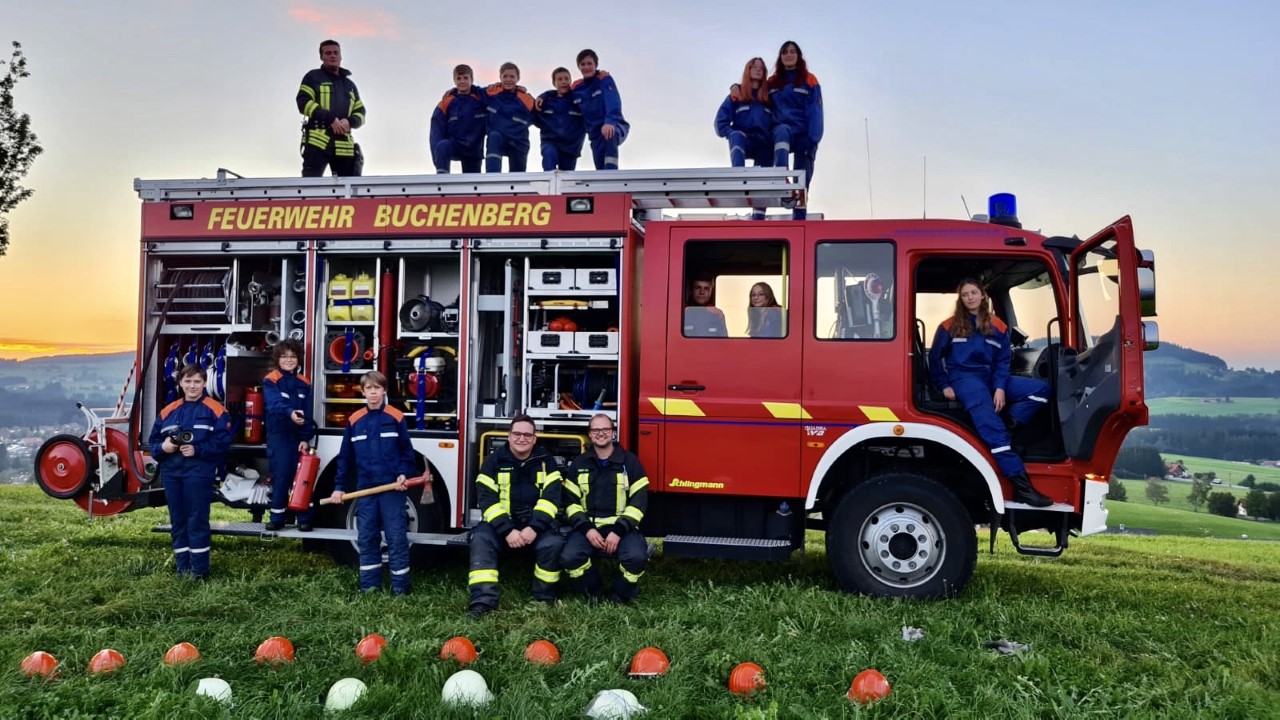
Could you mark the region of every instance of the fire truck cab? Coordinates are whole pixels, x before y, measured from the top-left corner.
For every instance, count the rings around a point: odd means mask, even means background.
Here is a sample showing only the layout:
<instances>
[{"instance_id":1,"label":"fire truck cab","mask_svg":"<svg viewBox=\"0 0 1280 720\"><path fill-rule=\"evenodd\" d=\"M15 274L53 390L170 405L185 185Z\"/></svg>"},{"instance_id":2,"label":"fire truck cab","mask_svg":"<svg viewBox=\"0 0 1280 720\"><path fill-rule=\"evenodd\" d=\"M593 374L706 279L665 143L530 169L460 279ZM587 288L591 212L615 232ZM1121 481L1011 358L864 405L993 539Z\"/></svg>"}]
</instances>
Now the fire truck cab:
<instances>
[{"instance_id":1,"label":"fire truck cab","mask_svg":"<svg viewBox=\"0 0 1280 720\"><path fill-rule=\"evenodd\" d=\"M147 454L145 440L159 409L174 397L173 373L184 363L206 366L211 394L228 407L238 430L216 498L248 511L245 522L215 523L215 533L301 538L347 562L354 560L354 504L317 507L315 532L267 531L261 521L270 499L256 388L271 369L270 347L290 335L304 342L321 468L315 499L330 494L346 416L361 405L359 376L374 368L390 377L389 401L405 413L420 467L432 480L406 502L411 541L420 560L445 545L466 545L468 529L478 523L473 477L518 412L538 420L541 443L565 461L589 448L585 427L596 412L616 420L619 443L637 453L650 476L650 506L642 528L669 556L781 560L804 548L806 529L825 530L828 559L840 588L865 594L933 598L960 592L972 575L979 545L975 525L1007 530L1020 552L1058 556L1071 537L1105 529L1107 476L1127 431L1145 422L1142 351L1156 347L1153 256L1135 248L1130 220L1125 217L1083 241L1022 230L1011 213L996 220L823 220L760 222L715 218L663 218L664 211L769 207L787 204L800 177L786 169L718 168L706 170L530 173L513 175L340 178L135 181L142 203L139 330L135 401L106 418L86 409L88 431L51 439L36 457L36 477L46 491L102 516L165 503ZM1056 502L1045 509L1016 504L962 406L946 400L929 381L928 350L934 328L953 312L958 281L977 277L1015 340L1013 373L1046 380L1053 394L1046 411L1011 436L1036 488ZM1020 534L1041 528L1050 540L1026 545ZM752 291L772 298L767 307L750 307Z\"/></svg>"}]
</instances>

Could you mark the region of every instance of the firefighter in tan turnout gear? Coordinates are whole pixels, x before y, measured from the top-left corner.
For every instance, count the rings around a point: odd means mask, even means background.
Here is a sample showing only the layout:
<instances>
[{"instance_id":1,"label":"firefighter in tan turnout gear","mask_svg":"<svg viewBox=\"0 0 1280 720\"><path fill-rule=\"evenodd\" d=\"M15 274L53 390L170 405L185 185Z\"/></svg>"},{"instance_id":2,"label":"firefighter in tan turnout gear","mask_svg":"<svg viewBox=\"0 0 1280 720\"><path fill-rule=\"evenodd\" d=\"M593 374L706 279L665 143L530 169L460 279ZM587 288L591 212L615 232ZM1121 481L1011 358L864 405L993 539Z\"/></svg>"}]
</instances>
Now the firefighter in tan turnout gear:
<instances>
[{"instance_id":1,"label":"firefighter in tan turnout gear","mask_svg":"<svg viewBox=\"0 0 1280 720\"><path fill-rule=\"evenodd\" d=\"M556 585L560 578L560 555L565 541L558 532L557 516L560 508L562 484L556 458L537 446L537 430L533 419L526 415L518 415L510 424L507 444L486 458L476 479L476 491L483 520L471 531L469 584L470 594L469 614L477 618L498 608L498 558L501 551L532 547L535 557L532 595L537 600L550 604L556 602Z\"/></svg>"},{"instance_id":2,"label":"firefighter in tan turnout gear","mask_svg":"<svg viewBox=\"0 0 1280 720\"><path fill-rule=\"evenodd\" d=\"M568 522L572 528L562 556L563 565L575 589L586 594L595 603L604 597L598 568L592 560L615 555L620 565L611 597L618 604L630 603L638 595L638 582L648 563L648 545L638 527L646 512L649 480L638 458L614 442L615 427L612 419L604 414L596 414L589 422L589 432L592 449L574 460L566 470L565 490Z\"/></svg>"}]
</instances>

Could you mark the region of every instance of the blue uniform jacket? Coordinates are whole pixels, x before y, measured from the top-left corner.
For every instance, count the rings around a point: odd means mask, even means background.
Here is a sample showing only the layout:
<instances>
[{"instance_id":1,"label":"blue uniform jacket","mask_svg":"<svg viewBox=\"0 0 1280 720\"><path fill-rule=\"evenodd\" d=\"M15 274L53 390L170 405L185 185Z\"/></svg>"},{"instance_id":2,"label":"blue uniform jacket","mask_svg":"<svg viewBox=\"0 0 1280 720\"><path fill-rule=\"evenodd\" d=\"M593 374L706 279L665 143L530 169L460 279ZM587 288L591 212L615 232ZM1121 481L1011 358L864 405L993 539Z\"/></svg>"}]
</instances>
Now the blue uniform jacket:
<instances>
[{"instance_id":1,"label":"blue uniform jacket","mask_svg":"<svg viewBox=\"0 0 1280 720\"><path fill-rule=\"evenodd\" d=\"M303 441L310 441L314 434L314 423L311 417L311 387L308 379L301 374L284 372L276 368L264 378L262 386L266 410L266 431L269 438L287 440L293 445ZM291 415L296 410L302 410L306 422L300 426L292 422Z\"/></svg>"},{"instance_id":2,"label":"blue uniform jacket","mask_svg":"<svg viewBox=\"0 0 1280 720\"><path fill-rule=\"evenodd\" d=\"M562 152L575 156L580 155L585 137L585 130L583 118L575 103L574 94L570 92L562 96L554 89L543 93L538 98L542 104L542 110L535 115L534 122L541 130L541 142L554 145Z\"/></svg>"},{"instance_id":3,"label":"blue uniform jacket","mask_svg":"<svg viewBox=\"0 0 1280 720\"><path fill-rule=\"evenodd\" d=\"M719 137L728 137L730 130L737 130L747 135L748 139L754 142L763 142L771 145L774 122L772 107L755 99L737 100L729 94L720 107L715 117L715 131Z\"/></svg>"},{"instance_id":4,"label":"blue uniform jacket","mask_svg":"<svg viewBox=\"0 0 1280 720\"><path fill-rule=\"evenodd\" d=\"M158 464L162 477L189 478L207 477L211 483L223 464L232 439L230 418L224 406L208 396L196 401L177 400L165 406L158 415L149 438L151 454ZM162 447L165 436L164 430L174 426L193 433L194 457L186 458L178 452L166 454Z\"/></svg>"},{"instance_id":5,"label":"blue uniform jacket","mask_svg":"<svg viewBox=\"0 0 1280 720\"><path fill-rule=\"evenodd\" d=\"M598 71L593 77L578 79L572 86L574 101L582 115L586 131L591 134L598 134L603 124L611 124L625 132L629 131L629 125L622 115L622 102L614 80L607 72Z\"/></svg>"},{"instance_id":6,"label":"blue uniform jacket","mask_svg":"<svg viewBox=\"0 0 1280 720\"><path fill-rule=\"evenodd\" d=\"M479 90L473 87L469 93L461 95L455 87L445 93L433 112L430 130L430 143L433 150L441 140L448 139L454 141L463 154L472 154L477 157L483 156L484 140L487 130L487 110Z\"/></svg>"},{"instance_id":7,"label":"blue uniform jacket","mask_svg":"<svg viewBox=\"0 0 1280 720\"><path fill-rule=\"evenodd\" d=\"M400 475L412 476L416 469L413 451L404 416L398 409L385 405L377 410L365 407L352 414L346 427L340 452L337 459L336 490L347 492L350 486L349 479L353 471L357 476L356 489L364 489L392 482Z\"/></svg>"},{"instance_id":8,"label":"blue uniform jacket","mask_svg":"<svg viewBox=\"0 0 1280 720\"><path fill-rule=\"evenodd\" d=\"M794 85L795 71L788 71L784 74L782 87L774 87L777 75L770 77L768 82L770 87L769 96L770 102L773 107L773 116L776 124L789 126L794 132L805 133L815 146L820 142L824 131L821 89L817 78L810 72L799 88Z\"/></svg>"},{"instance_id":9,"label":"blue uniform jacket","mask_svg":"<svg viewBox=\"0 0 1280 720\"><path fill-rule=\"evenodd\" d=\"M499 131L505 141L517 147L529 148L529 128L534 122L534 98L520 85L510 91L505 91L499 82L486 87L484 98L488 113L488 132Z\"/></svg>"},{"instance_id":10,"label":"blue uniform jacket","mask_svg":"<svg viewBox=\"0 0 1280 720\"><path fill-rule=\"evenodd\" d=\"M938 327L929 354L930 374L936 386L943 389L952 386L954 378L964 375L981 377L989 383L992 389L1006 389L1009 380L1012 351L1006 323L995 317L991 319L993 334L984 336L978 332L976 315L970 315L971 332L968 337L961 338L953 337L950 331L953 319L949 318Z\"/></svg>"}]
</instances>

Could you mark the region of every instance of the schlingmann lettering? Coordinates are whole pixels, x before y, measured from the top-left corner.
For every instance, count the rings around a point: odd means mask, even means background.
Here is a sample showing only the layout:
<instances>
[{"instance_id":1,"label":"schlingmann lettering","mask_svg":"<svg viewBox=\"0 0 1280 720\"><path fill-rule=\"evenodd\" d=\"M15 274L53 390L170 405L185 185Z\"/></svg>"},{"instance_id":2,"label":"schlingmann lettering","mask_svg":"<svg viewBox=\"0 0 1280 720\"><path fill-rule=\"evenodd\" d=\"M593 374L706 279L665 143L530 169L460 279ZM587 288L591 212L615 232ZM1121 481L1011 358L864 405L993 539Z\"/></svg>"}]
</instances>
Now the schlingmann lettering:
<instances>
[{"instance_id":1,"label":"schlingmann lettering","mask_svg":"<svg viewBox=\"0 0 1280 720\"><path fill-rule=\"evenodd\" d=\"M669 487L676 488L684 488L693 490L712 489L724 489L725 483L697 481L688 481L675 478L669 482Z\"/></svg>"},{"instance_id":2,"label":"schlingmann lettering","mask_svg":"<svg viewBox=\"0 0 1280 720\"><path fill-rule=\"evenodd\" d=\"M536 202L512 202L450 203L387 205L378 207L374 222L374 228L435 227L513 227L546 226L550 223L551 205L548 201Z\"/></svg>"}]
</instances>

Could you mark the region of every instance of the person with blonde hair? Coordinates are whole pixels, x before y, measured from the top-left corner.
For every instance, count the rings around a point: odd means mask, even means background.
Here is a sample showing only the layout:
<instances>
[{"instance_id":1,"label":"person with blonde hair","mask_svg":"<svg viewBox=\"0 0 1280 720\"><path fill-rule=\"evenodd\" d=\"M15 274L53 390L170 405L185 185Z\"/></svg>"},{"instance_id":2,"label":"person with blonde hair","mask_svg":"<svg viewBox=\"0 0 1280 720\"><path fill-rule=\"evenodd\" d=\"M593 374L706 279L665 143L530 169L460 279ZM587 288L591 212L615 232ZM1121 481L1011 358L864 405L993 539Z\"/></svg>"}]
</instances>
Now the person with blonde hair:
<instances>
[{"instance_id":1,"label":"person with blonde hair","mask_svg":"<svg viewBox=\"0 0 1280 720\"><path fill-rule=\"evenodd\" d=\"M779 338L785 335L783 324L783 312L770 285L764 282L758 282L753 285L749 292L748 322L747 335L754 338Z\"/></svg>"}]
</instances>

